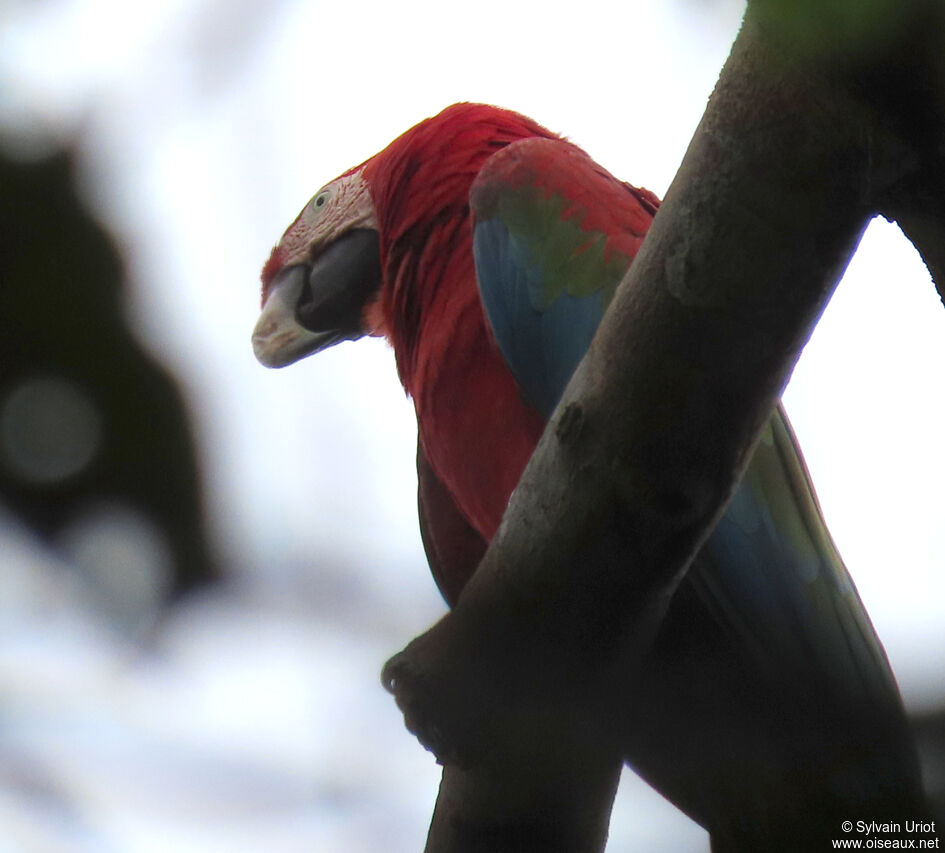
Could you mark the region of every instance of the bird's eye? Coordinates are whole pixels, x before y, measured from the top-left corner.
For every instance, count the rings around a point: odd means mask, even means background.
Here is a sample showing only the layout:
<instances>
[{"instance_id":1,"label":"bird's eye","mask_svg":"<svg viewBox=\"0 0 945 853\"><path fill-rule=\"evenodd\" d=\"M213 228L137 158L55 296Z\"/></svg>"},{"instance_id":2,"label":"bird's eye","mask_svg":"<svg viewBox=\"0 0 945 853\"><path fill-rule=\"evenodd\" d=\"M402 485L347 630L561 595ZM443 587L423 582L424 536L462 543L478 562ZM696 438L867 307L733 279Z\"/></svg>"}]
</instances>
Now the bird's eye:
<instances>
[{"instance_id":1,"label":"bird's eye","mask_svg":"<svg viewBox=\"0 0 945 853\"><path fill-rule=\"evenodd\" d=\"M324 207L330 197L330 191L326 190L316 195L313 199L311 204L314 210Z\"/></svg>"}]
</instances>

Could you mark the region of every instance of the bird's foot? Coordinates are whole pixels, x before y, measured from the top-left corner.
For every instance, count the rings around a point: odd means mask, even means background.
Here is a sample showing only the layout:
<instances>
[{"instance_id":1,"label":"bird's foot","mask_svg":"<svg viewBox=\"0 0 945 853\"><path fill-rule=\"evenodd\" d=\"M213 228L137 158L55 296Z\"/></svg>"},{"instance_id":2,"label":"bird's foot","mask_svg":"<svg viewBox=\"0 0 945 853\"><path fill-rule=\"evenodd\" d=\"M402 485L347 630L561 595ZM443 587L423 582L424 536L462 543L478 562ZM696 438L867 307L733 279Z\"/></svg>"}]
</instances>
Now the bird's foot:
<instances>
[{"instance_id":1,"label":"bird's foot","mask_svg":"<svg viewBox=\"0 0 945 853\"><path fill-rule=\"evenodd\" d=\"M463 769L524 763L531 767L565 765L579 754L617 752L615 744L619 715L614 688L617 680L600 661L590 660L550 639L529 620L514 620L507 614L483 613L461 605L387 662L382 671L382 681L403 712L406 726L441 763Z\"/></svg>"}]
</instances>

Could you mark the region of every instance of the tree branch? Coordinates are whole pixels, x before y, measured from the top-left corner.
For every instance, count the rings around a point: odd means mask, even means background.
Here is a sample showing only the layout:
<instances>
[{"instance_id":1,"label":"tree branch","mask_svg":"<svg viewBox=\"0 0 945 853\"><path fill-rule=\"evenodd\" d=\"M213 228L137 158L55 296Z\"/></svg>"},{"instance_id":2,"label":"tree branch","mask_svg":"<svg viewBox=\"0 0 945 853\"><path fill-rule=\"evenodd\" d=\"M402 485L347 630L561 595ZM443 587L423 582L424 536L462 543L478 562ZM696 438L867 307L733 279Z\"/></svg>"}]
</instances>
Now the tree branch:
<instances>
[{"instance_id":1,"label":"tree branch","mask_svg":"<svg viewBox=\"0 0 945 853\"><path fill-rule=\"evenodd\" d=\"M386 664L384 676L410 727L447 767L427 851L602 850L621 755L623 708L633 701L634 677L687 565L725 508L759 432L872 215L916 169L916 140L859 86L876 42L888 53L891 24L937 4L879 2L885 27L863 24L845 42L844 15L854 14L846 0L825 0L798 26L777 0L756 0L750 10L701 123L648 236L514 493L502 526L453 612ZM892 27L897 38L907 39L911 28Z\"/></svg>"}]
</instances>

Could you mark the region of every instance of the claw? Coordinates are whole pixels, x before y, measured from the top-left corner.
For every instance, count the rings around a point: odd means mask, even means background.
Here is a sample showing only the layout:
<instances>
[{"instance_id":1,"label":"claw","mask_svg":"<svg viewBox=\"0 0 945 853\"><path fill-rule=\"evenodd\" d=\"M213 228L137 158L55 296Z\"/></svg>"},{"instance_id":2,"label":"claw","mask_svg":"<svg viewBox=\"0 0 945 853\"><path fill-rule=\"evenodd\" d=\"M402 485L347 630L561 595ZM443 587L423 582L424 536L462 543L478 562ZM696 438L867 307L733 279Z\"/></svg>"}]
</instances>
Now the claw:
<instances>
[{"instance_id":1,"label":"claw","mask_svg":"<svg viewBox=\"0 0 945 853\"><path fill-rule=\"evenodd\" d=\"M409 667L408 661L403 653L399 653L387 661L384 665L381 672L381 683L385 690L396 697L398 694L398 681L404 678Z\"/></svg>"}]
</instances>

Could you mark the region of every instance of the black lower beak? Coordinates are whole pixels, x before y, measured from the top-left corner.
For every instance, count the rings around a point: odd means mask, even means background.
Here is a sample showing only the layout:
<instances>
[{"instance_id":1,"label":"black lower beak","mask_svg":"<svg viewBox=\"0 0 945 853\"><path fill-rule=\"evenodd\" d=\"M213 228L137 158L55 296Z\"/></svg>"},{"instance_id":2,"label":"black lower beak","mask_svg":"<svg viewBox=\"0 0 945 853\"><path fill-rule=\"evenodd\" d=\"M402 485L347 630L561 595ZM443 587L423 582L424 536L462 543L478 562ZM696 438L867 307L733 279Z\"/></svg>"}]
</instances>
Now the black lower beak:
<instances>
[{"instance_id":1,"label":"black lower beak","mask_svg":"<svg viewBox=\"0 0 945 853\"><path fill-rule=\"evenodd\" d=\"M358 229L347 232L330 245L313 263L305 286L296 307L296 317L301 326L312 332L336 332L340 339L354 339L363 335L362 320L363 309L376 293L381 281L378 231L371 229Z\"/></svg>"}]
</instances>

